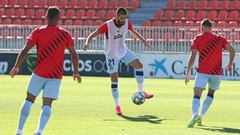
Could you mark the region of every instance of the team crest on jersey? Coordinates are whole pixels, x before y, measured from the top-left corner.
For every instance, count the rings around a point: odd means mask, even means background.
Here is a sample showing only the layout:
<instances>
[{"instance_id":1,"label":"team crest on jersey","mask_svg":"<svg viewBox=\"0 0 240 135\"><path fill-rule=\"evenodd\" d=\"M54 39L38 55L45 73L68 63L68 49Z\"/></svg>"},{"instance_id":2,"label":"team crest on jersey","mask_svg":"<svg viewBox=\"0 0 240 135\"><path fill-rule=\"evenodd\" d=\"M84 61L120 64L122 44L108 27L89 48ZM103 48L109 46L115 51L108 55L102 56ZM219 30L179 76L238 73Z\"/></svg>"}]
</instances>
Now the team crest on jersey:
<instances>
[{"instance_id":1,"label":"team crest on jersey","mask_svg":"<svg viewBox=\"0 0 240 135\"><path fill-rule=\"evenodd\" d=\"M123 37L123 35L121 34L117 34L119 35L115 35L114 38L114 39L118 39Z\"/></svg>"}]
</instances>

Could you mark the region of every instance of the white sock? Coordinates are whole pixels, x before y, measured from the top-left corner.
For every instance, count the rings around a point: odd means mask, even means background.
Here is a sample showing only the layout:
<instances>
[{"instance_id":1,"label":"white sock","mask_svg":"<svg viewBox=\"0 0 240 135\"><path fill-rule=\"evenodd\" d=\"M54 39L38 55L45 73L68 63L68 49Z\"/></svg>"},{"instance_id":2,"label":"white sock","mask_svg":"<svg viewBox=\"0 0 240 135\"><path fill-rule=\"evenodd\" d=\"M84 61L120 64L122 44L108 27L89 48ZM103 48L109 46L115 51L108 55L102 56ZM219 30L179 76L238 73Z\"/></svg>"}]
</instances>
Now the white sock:
<instances>
[{"instance_id":1,"label":"white sock","mask_svg":"<svg viewBox=\"0 0 240 135\"><path fill-rule=\"evenodd\" d=\"M203 103L202 108L202 110L200 116L203 117L209 108L213 100L213 98L208 96L206 96Z\"/></svg>"},{"instance_id":2,"label":"white sock","mask_svg":"<svg viewBox=\"0 0 240 135\"><path fill-rule=\"evenodd\" d=\"M192 117L196 116L198 113L198 112L200 105L200 98L198 96L194 96L193 100L192 101Z\"/></svg>"},{"instance_id":3,"label":"white sock","mask_svg":"<svg viewBox=\"0 0 240 135\"><path fill-rule=\"evenodd\" d=\"M118 86L118 82L112 82L111 85L112 95L114 100L115 106L119 106L119 97Z\"/></svg>"}]
</instances>

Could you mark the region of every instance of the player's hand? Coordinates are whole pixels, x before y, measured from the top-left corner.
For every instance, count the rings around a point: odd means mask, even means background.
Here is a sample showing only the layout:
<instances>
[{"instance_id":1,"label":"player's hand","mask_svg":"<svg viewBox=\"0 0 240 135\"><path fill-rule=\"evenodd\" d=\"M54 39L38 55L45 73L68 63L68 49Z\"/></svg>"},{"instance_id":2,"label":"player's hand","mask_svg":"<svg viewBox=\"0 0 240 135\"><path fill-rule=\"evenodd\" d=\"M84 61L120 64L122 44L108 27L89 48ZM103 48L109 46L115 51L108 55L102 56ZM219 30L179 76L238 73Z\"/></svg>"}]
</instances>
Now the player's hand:
<instances>
[{"instance_id":1,"label":"player's hand","mask_svg":"<svg viewBox=\"0 0 240 135\"><path fill-rule=\"evenodd\" d=\"M185 78L185 84L187 85L190 80L190 73L186 75Z\"/></svg>"},{"instance_id":2,"label":"player's hand","mask_svg":"<svg viewBox=\"0 0 240 135\"><path fill-rule=\"evenodd\" d=\"M83 46L83 50L86 51L88 48L89 50L89 46L90 45L86 44Z\"/></svg>"},{"instance_id":3,"label":"player's hand","mask_svg":"<svg viewBox=\"0 0 240 135\"><path fill-rule=\"evenodd\" d=\"M17 75L19 71L19 67L15 67L15 65L9 73L9 74L13 79L15 75Z\"/></svg>"},{"instance_id":4,"label":"player's hand","mask_svg":"<svg viewBox=\"0 0 240 135\"><path fill-rule=\"evenodd\" d=\"M226 69L229 71L233 70L232 69L232 64L230 63L226 65Z\"/></svg>"},{"instance_id":5,"label":"player's hand","mask_svg":"<svg viewBox=\"0 0 240 135\"><path fill-rule=\"evenodd\" d=\"M78 81L76 82L81 83L81 77L79 73L73 73L73 77L74 81Z\"/></svg>"}]
</instances>

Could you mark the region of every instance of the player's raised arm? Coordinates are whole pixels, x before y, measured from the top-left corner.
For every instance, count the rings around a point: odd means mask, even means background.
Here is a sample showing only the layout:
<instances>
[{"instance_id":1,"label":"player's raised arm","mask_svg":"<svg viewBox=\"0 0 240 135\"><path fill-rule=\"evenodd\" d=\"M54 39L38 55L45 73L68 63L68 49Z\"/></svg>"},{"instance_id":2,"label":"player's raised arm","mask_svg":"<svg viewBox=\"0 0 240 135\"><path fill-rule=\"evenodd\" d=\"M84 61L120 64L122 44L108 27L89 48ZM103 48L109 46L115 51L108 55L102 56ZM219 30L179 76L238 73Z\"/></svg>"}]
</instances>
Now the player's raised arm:
<instances>
[{"instance_id":1,"label":"player's raised arm","mask_svg":"<svg viewBox=\"0 0 240 135\"><path fill-rule=\"evenodd\" d=\"M195 49L194 48L191 52L191 53L188 64L187 71L185 79L185 83L187 86L187 84L190 80L191 70L194 64L195 58L196 58L197 50Z\"/></svg>"},{"instance_id":2,"label":"player's raised arm","mask_svg":"<svg viewBox=\"0 0 240 135\"><path fill-rule=\"evenodd\" d=\"M89 44L92 40L92 39L98 35L99 35L99 34L98 30L96 30L90 34L87 38L83 48L84 52L85 51L89 48Z\"/></svg>"},{"instance_id":3,"label":"player's raised arm","mask_svg":"<svg viewBox=\"0 0 240 135\"><path fill-rule=\"evenodd\" d=\"M229 51L229 62L226 66L226 69L230 71L232 70L232 66L235 55L235 49L228 43L225 47L225 49Z\"/></svg>"},{"instance_id":4,"label":"player's raised arm","mask_svg":"<svg viewBox=\"0 0 240 135\"><path fill-rule=\"evenodd\" d=\"M78 63L79 59L78 56L73 46L68 46L67 48L69 51L71 56L71 60L73 65L73 71L74 69L73 74L73 79L77 81L79 83L81 83L81 77L78 71L78 67L79 61Z\"/></svg>"},{"instance_id":5,"label":"player's raised arm","mask_svg":"<svg viewBox=\"0 0 240 135\"><path fill-rule=\"evenodd\" d=\"M16 75L18 74L20 65L21 65L23 61L24 61L27 54L32 47L33 46L27 45L25 45L25 46L21 51L18 56L14 66L11 70L10 73L9 73L12 78Z\"/></svg>"},{"instance_id":6,"label":"player's raised arm","mask_svg":"<svg viewBox=\"0 0 240 135\"><path fill-rule=\"evenodd\" d=\"M143 42L145 46L151 48L152 49L151 45L146 41L147 40L143 38L138 32L133 29L129 29L129 33L130 32L132 36L137 38L142 42Z\"/></svg>"}]
</instances>

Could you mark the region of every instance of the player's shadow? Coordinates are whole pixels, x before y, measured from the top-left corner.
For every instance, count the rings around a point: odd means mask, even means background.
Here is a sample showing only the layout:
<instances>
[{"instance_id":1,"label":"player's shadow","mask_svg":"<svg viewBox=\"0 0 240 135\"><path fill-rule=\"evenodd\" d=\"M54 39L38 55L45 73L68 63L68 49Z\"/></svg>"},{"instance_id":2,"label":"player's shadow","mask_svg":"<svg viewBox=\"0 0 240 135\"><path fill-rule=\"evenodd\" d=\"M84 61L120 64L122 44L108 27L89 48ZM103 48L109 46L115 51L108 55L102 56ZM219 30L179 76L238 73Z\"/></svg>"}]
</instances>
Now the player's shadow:
<instances>
[{"instance_id":1,"label":"player's shadow","mask_svg":"<svg viewBox=\"0 0 240 135\"><path fill-rule=\"evenodd\" d=\"M233 128L225 127L211 126L200 126L197 128L204 130L206 130L214 132L227 133L231 133L240 134L240 128Z\"/></svg>"},{"instance_id":2,"label":"player's shadow","mask_svg":"<svg viewBox=\"0 0 240 135\"><path fill-rule=\"evenodd\" d=\"M119 117L123 117L122 118L130 121L139 122L148 122L154 124L161 124L161 121L167 120L165 118L163 119L159 119L158 117L151 115L146 115L134 117L123 115Z\"/></svg>"}]
</instances>

